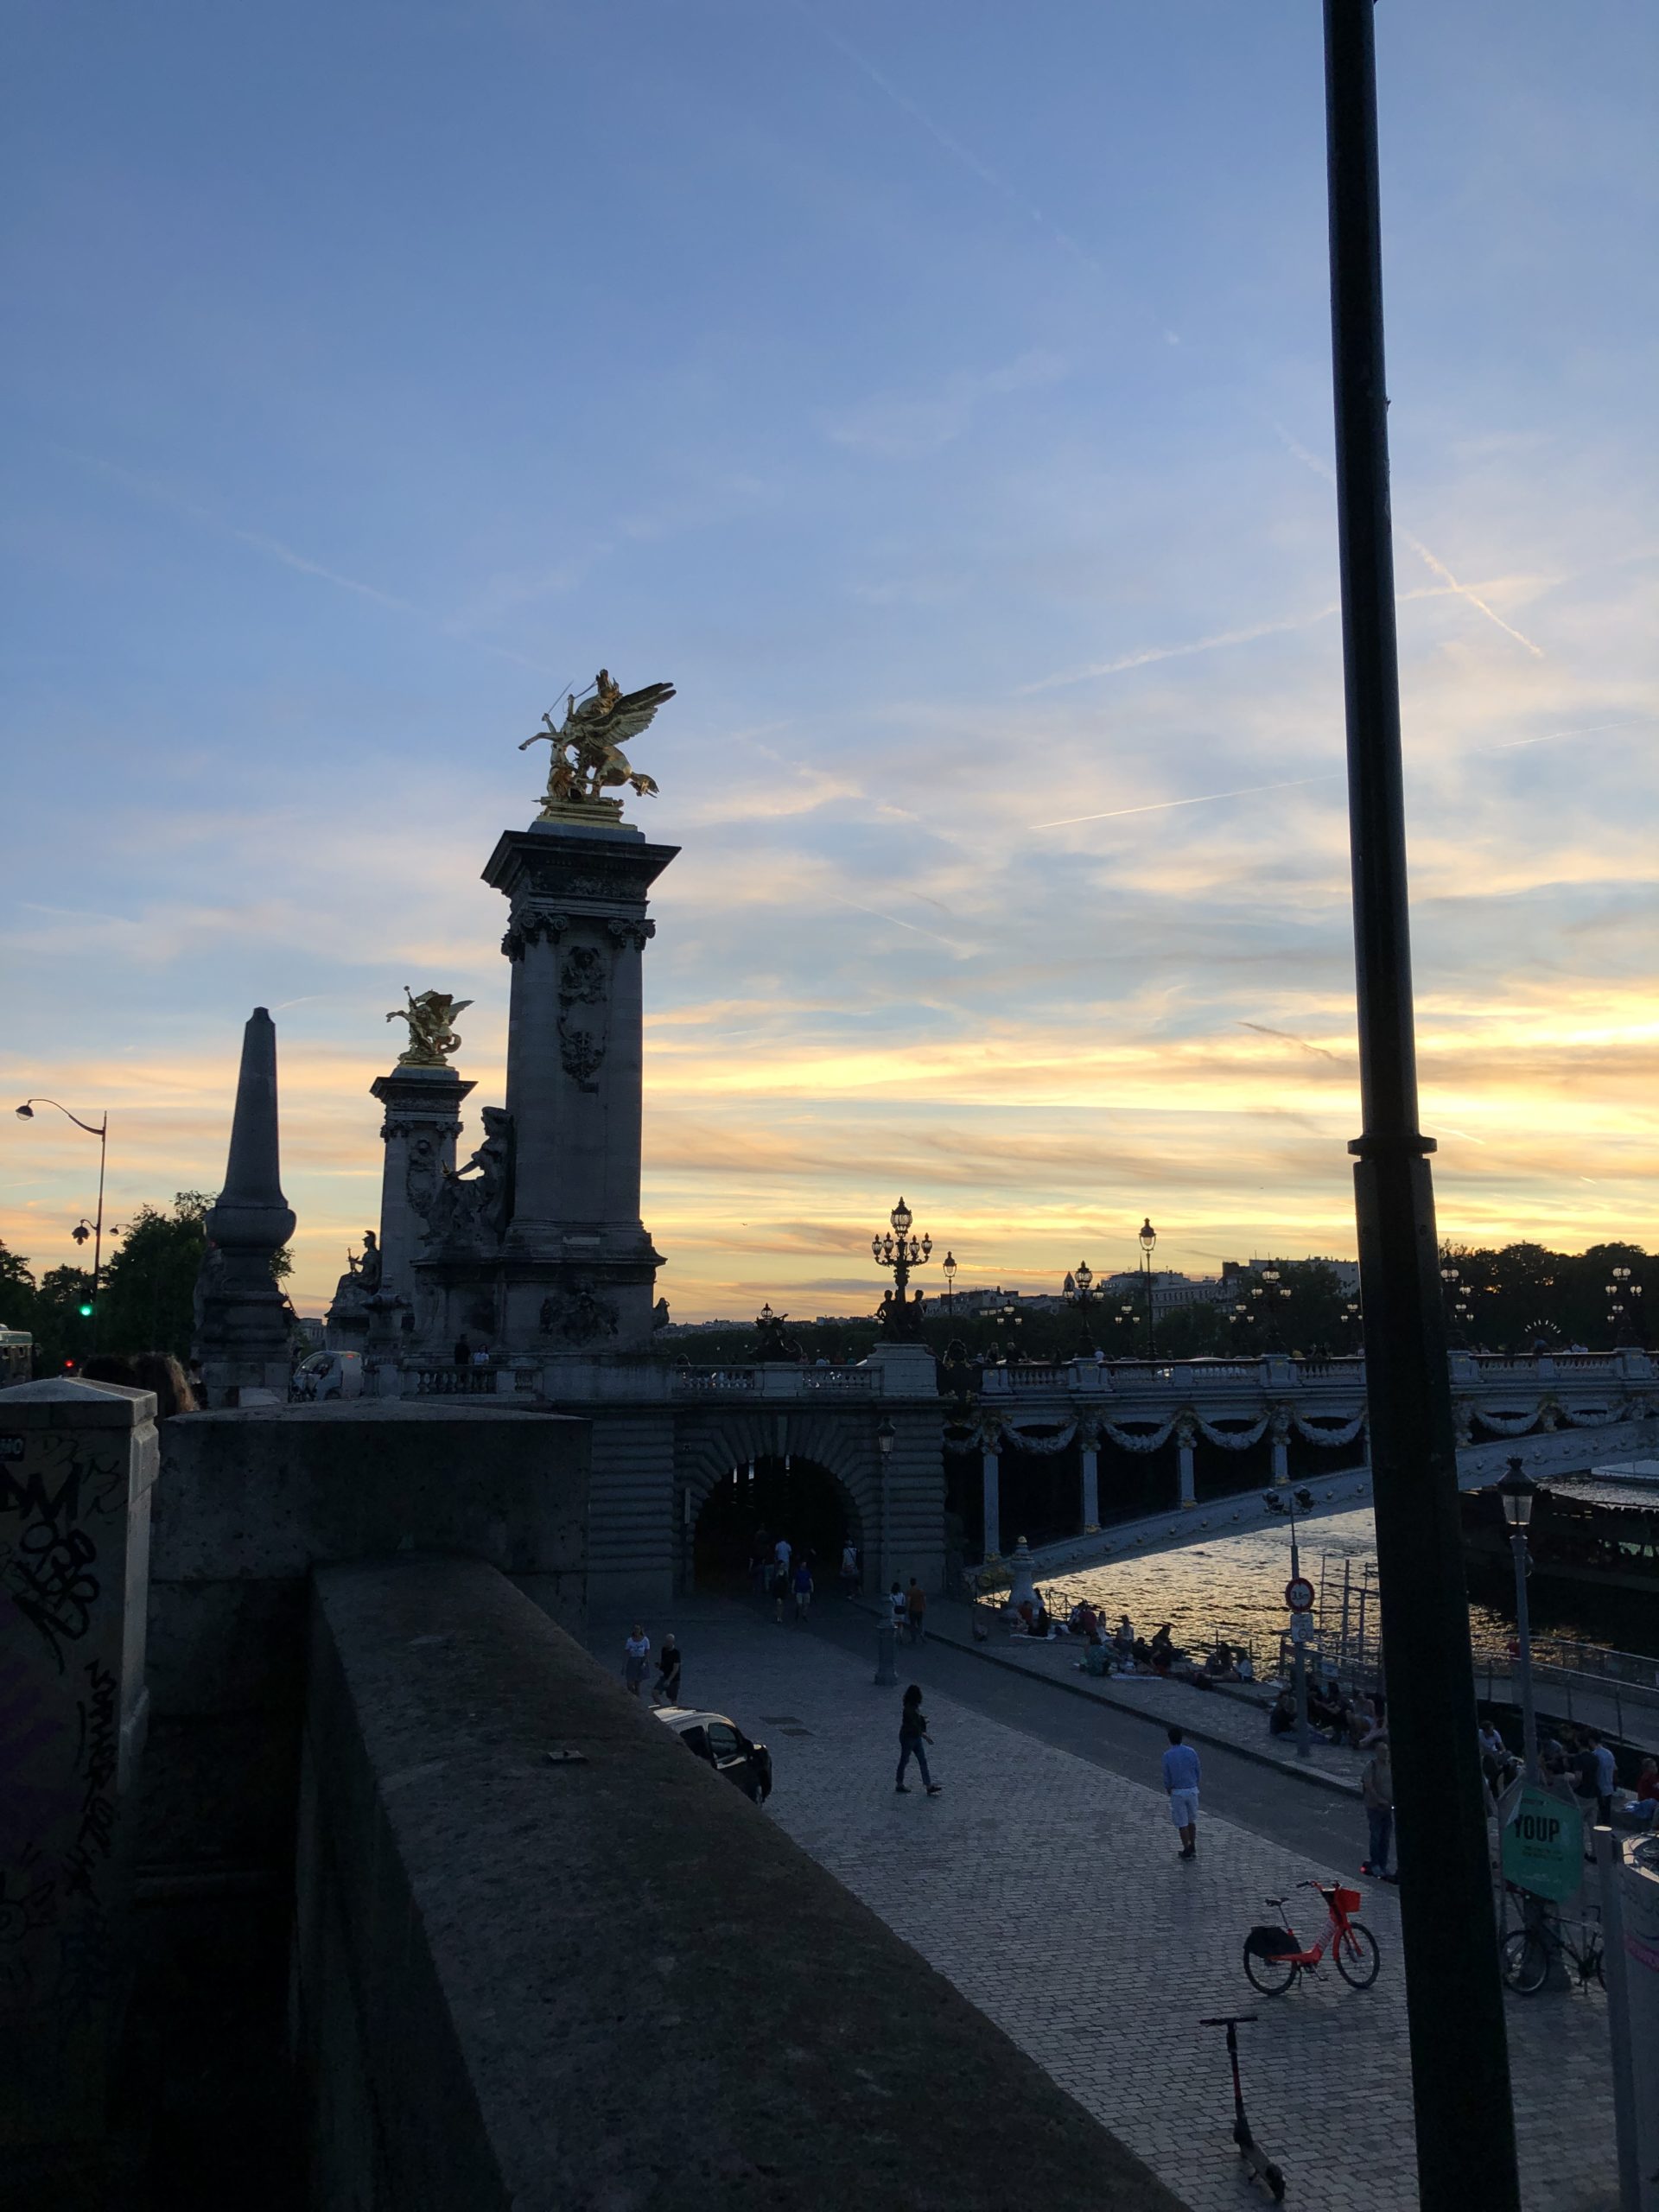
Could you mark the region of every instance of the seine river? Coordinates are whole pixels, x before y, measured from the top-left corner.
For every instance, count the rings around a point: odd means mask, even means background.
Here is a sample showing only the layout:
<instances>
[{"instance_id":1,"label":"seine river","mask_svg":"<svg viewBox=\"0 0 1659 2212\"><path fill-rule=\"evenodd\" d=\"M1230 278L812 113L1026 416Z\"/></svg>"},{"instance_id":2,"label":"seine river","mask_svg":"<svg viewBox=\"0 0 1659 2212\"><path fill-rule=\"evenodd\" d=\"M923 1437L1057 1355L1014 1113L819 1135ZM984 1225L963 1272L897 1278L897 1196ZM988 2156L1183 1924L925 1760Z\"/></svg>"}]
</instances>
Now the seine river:
<instances>
[{"instance_id":1,"label":"seine river","mask_svg":"<svg viewBox=\"0 0 1659 2212\"><path fill-rule=\"evenodd\" d=\"M1127 1611L1137 1634L1149 1635L1162 1621L1169 1621L1176 1642L1202 1650L1219 1634L1251 1644L1260 1657L1272 1653L1286 1618L1283 1591L1290 1572L1289 1528L1280 1523L1233 1535L1217 1535L1176 1551L1063 1572L1054 1576L1051 1588L1087 1596L1113 1620ZM1351 1622L1357 1623L1359 1589L1368 1586L1367 1629L1376 1618L1375 1529L1369 1507L1313 1518L1298 1528L1302 1572L1325 1591L1326 1627L1339 1622L1344 1560L1348 1562ZM1530 1608L1534 1629L1659 1654L1659 1621L1631 1618L1630 1608L1607 1615L1599 1597L1545 1593L1535 1587ZM1491 1604L1471 1605L1471 1636L1478 1655L1503 1657L1512 1632L1512 1615ZM1211 1516L1227 1511L1226 1501L1211 1501Z\"/></svg>"}]
</instances>

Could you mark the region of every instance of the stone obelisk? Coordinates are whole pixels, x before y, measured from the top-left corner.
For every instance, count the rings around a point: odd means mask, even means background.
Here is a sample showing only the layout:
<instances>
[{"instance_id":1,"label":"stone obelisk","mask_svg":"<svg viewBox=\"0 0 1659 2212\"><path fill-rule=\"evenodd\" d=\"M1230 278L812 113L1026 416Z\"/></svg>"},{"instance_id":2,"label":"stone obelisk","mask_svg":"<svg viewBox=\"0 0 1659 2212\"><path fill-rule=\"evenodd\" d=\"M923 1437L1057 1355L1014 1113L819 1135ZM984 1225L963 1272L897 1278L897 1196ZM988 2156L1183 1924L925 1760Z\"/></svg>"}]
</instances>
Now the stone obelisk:
<instances>
[{"instance_id":1,"label":"stone obelisk","mask_svg":"<svg viewBox=\"0 0 1659 2212\"><path fill-rule=\"evenodd\" d=\"M276 1033L268 1010L257 1007L245 1026L225 1185L204 1223L209 1247L198 1279L196 1354L201 1366L206 1401L213 1408L238 1403L244 1391L270 1392L281 1402L288 1398L290 1358L286 1303L271 1274L271 1260L293 1233L296 1223L280 1185Z\"/></svg>"}]
</instances>

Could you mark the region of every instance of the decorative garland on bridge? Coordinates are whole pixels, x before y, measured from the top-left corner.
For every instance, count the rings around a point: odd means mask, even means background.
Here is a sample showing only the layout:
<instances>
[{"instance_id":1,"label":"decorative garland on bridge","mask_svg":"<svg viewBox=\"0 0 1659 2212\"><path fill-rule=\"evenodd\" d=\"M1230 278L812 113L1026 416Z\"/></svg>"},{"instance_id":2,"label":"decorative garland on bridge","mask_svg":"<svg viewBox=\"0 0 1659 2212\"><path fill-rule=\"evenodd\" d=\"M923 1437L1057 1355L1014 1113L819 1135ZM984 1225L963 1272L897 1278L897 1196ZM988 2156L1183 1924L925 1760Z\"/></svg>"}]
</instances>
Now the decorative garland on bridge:
<instances>
[{"instance_id":1,"label":"decorative garland on bridge","mask_svg":"<svg viewBox=\"0 0 1659 2212\"><path fill-rule=\"evenodd\" d=\"M1352 1442L1365 1427L1368 1418L1367 1409L1363 1408L1356 1416L1343 1423L1312 1421L1297 1412L1292 1417L1296 1431L1306 1440L1316 1445L1338 1448Z\"/></svg>"}]
</instances>

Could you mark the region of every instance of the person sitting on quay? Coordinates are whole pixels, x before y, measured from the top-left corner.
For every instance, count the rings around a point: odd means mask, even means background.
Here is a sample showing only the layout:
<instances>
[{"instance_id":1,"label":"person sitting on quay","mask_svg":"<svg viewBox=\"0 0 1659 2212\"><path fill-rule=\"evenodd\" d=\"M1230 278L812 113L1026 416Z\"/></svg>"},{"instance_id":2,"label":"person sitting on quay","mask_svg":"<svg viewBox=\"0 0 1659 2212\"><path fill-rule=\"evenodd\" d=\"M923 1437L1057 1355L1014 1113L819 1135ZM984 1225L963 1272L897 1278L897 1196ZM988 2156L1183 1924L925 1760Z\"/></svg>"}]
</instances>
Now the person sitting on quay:
<instances>
[{"instance_id":1,"label":"person sitting on quay","mask_svg":"<svg viewBox=\"0 0 1659 2212\"><path fill-rule=\"evenodd\" d=\"M1239 1646L1236 1649L1236 1678L1242 1683L1252 1683L1255 1680L1253 1660L1248 1648Z\"/></svg>"},{"instance_id":2,"label":"person sitting on quay","mask_svg":"<svg viewBox=\"0 0 1659 2212\"><path fill-rule=\"evenodd\" d=\"M1288 1687L1279 1691L1268 1716L1269 1734L1275 1738L1294 1732L1296 1726L1296 1713L1294 1693Z\"/></svg>"},{"instance_id":3,"label":"person sitting on quay","mask_svg":"<svg viewBox=\"0 0 1659 2212\"><path fill-rule=\"evenodd\" d=\"M1224 1640L1218 1638L1212 1650L1207 1654L1203 1663L1203 1672L1211 1682L1236 1681L1239 1677L1231 1647Z\"/></svg>"},{"instance_id":4,"label":"person sitting on quay","mask_svg":"<svg viewBox=\"0 0 1659 2212\"><path fill-rule=\"evenodd\" d=\"M1111 1641L1120 1663L1128 1662L1134 1658L1136 1641L1128 1615L1125 1613L1122 1617Z\"/></svg>"},{"instance_id":5,"label":"person sitting on quay","mask_svg":"<svg viewBox=\"0 0 1659 2212\"><path fill-rule=\"evenodd\" d=\"M1151 1642L1148 1656L1154 1672L1166 1676L1169 1674L1177 1659L1185 1656L1180 1648L1173 1644L1171 1634L1171 1624L1166 1622L1159 1628Z\"/></svg>"}]
</instances>

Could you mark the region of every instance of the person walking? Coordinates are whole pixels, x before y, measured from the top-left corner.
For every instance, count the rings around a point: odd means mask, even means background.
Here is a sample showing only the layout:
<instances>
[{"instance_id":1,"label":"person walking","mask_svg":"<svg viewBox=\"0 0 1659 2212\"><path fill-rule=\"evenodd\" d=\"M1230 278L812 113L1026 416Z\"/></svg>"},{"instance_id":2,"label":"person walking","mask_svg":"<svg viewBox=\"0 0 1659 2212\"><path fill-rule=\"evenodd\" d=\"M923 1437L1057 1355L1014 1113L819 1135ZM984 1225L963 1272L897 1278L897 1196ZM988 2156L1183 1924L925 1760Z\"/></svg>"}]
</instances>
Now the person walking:
<instances>
[{"instance_id":1,"label":"person walking","mask_svg":"<svg viewBox=\"0 0 1659 2212\"><path fill-rule=\"evenodd\" d=\"M1587 1736L1595 1766L1598 1824L1604 1826L1611 1825L1613 1796L1617 1785L1617 1768L1614 1756L1599 1732L1592 1730Z\"/></svg>"},{"instance_id":2,"label":"person walking","mask_svg":"<svg viewBox=\"0 0 1659 2212\"><path fill-rule=\"evenodd\" d=\"M666 1632L657 1663L658 1679L653 1692L654 1702L671 1707L678 1705L681 1682L682 1653L673 1632Z\"/></svg>"},{"instance_id":3,"label":"person walking","mask_svg":"<svg viewBox=\"0 0 1659 2212\"><path fill-rule=\"evenodd\" d=\"M1368 1856L1360 1871L1373 1878L1391 1882L1398 1878L1387 1872L1394 1821L1394 1798L1389 1743L1385 1731L1374 1741L1371 1758L1362 1772L1360 1791L1370 1829Z\"/></svg>"},{"instance_id":4,"label":"person walking","mask_svg":"<svg viewBox=\"0 0 1659 2212\"><path fill-rule=\"evenodd\" d=\"M1184 1742L1181 1727L1171 1725L1167 1729L1168 1747L1162 1757L1162 1778L1170 1805L1171 1815L1181 1839L1180 1859L1192 1861L1196 1856L1196 1834L1201 1765L1196 1750Z\"/></svg>"},{"instance_id":5,"label":"person walking","mask_svg":"<svg viewBox=\"0 0 1659 2212\"><path fill-rule=\"evenodd\" d=\"M901 1631L906 1625L906 1610L905 1593L899 1583L895 1580L891 1586L887 1600L895 1632Z\"/></svg>"},{"instance_id":6,"label":"person walking","mask_svg":"<svg viewBox=\"0 0 1659 2212\"><path fill-rule=\"evenodd\" d=\"M629 1692L637 1698L650 1662L652 1648L650 1640L640 1624L635 1623L631 1635L625 1642L625 1681Z\"/></svg>"},{"instance_id":7,"label":"person walking","mask_svg":"<svg viewBox=\"0 0 1659 2212\"><path fill-rule=\"evenodd\" d=\"M771 1591L774 1605L774 1621L780 1625L785 1618L785 1609L791 1593L792 1580L790 1569L786 1562L779 1560L774 1563L771 1582Z\"/></svg>"},{"instance_id":8,"label":"person walking","mask_svg":"<svg viewBox=\"0 0 1659 2212\"><path fill-rule=\"evenodd\" d=\"M895 1786L898 1794L909 1794L904 1775L912 1756L918 1765L928 1796L941 1795L941 1786L932 1782L923 1745L931 1742L921 1702L923 1694L919 1685L912 1684L904 1693L899 1730L899 1755Z\"/></svg>"},{"instance_id":9,"label":"person walking","mask_svg":"<svg viewBox=\"0 0 1659 2212\"><path fill-rule=\"evenodd\" d=\"M911 1645L920 1645L924 1640L925 1609L927 1602L925 1593L915 1578L912 1576L905 1600L906 1622Z\"/></svg>"},{"instance_id":10,"label":"person walking","mask_svg":"<svg viewBox=\"0 0 1659 2212\"><path fill-rule=\"evenodd\" d=\"M795 1570L792 1580L795 1620L798 1624L807 1619L815 1586L807 1558L804 1555Z\"/></svg>"},{"instance_id":11,"label":"person walking","mask_svg":"<svg viewBox=\"0 0 1659 2212\"><path fill-rule=\"evenodd\" d=\"M860 1573L856 1547L850 1539L844 1543L841 1557L840 1576L844 1595L850 1600L857 1596L860 1580Z\"/></svg>"},{"instance_id":12,"label":"person walking","mask_svg":"<svg viewBox=\"0 0 1659 2212\"><path fill-rule=\"evenodd\" d=\"M773 1557L776 1563L786 1571L790 1568L792 1553L791 1545L786 1537L779 1535L773 1547Z\"/></svg>"}]
</instances>

